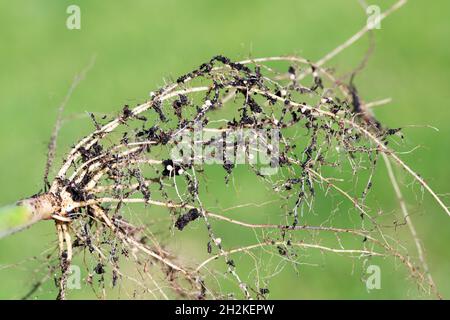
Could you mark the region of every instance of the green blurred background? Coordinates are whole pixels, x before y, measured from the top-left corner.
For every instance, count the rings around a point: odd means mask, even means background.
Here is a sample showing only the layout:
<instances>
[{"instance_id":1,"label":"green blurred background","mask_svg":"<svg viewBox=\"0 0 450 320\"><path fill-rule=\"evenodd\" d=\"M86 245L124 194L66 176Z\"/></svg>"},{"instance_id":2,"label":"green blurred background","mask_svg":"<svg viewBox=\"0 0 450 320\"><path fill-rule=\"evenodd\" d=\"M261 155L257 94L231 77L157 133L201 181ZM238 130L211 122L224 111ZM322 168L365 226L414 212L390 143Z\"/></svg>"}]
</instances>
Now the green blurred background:
<instances>
[{"instance_id":1,"label":"green blurred background","mask_svg":"<svg viewBox=\"0 0 450 320\"><path fill-rule=\"evenodd\" d=\"M57 107L63 99L75 74L87 65L92 56L97 56L95 65L70 99L65 112L65 123L59 138L58 160L73 142L93 128L84 111L114 114L125 103L136 103L147 98L150 91L194 68L214 55L221 54L237 59L275 55L298 54L314 61L348 38L365 24L367 18L358 0L282 0L238 1L176 0L114 2L110 1L0 1L0 93L0 205L8 204L41 190L47 145L56 116ZM403 127L409 125L428 125L439 128L439 132L425 127L405 128L406 148L421 145L420 149L401 157L423 176L449 202L445 194L449 191L450 83L450 2L414 0L383 22L380 30L374 30L375 52L356 82L363 98L368 101L392 97L393 103L376 109L376 114L381 122L391 127ZM377 261L382 269L382 289L368 292L351 259L327 254L320 261L319 267L302 266L300 275L288 267L272 284L270 298L342 298L375 299L425 298L408 279L402 267L389 261ZM450 298L450 232L450 219L427 194L421 199L417 186L405 190L411 212L425 247L431 270L439 289L445 298ZM0 299L20 298L34 282L33 260L18 265L8 266L40 254L55 238L53 225L49 222L34 226L28 231L0 240ZM329 63L342 75L359 64L370 42L365 37ZM375 180L375 203L385 211L399 210L382 164ZM81 30L66 29L67 8L71 3L81 7ZM240 198L253 197L256 202L265 200L267 191L245 190L241 191ZM53 300L56 290L51 282L36 296ZM70 293L71 298L93 298L88 289ZM385 9L394 1L368 1Z\"/></svg>"}]
</instances>

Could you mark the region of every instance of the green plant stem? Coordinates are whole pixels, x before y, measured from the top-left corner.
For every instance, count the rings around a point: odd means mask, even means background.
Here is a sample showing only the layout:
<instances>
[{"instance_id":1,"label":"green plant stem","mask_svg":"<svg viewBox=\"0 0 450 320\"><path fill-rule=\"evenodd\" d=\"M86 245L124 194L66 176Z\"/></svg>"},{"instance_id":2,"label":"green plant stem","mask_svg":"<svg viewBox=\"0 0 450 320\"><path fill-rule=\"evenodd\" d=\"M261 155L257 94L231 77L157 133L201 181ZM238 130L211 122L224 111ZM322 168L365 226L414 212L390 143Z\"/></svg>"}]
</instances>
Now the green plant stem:
<instances>
[{"instance_id":1,"label":"green plant stem","mask_svg":"<svg viewBox=\"0 0 450 320\"><path fill-rule=\"evenodd\" d=\"M0 238L1 238L22 230L39 221L50 218L54 210L54 205L49 195L41 195L39 196L20 201L14 205L5 206L0 208Z\"/></svg>"},{"instance_id":2,"label":"green plant stem","mask_svg":"<svg viewBox=\"0 0 450 320\"><path fill-rule=\"evenodd\" d=\"M4 237L11 234L24 229L29 226L35 222L34 215L32 211L28 206L24 205L12 205L0 208L0 238Z\"/></svg>"}]
</instances>

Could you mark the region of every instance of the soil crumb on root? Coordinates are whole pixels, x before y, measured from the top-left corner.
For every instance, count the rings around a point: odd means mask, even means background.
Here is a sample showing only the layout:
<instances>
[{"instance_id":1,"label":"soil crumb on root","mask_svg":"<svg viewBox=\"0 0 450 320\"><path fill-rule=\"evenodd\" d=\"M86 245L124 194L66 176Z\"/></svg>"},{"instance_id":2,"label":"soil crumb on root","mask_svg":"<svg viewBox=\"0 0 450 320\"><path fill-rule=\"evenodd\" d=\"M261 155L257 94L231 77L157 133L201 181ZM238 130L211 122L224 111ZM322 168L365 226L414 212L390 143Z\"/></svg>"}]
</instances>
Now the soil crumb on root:
<instances>
[{"instance_id":1,"label":"soil crumb on root","mask_svg":"<svg viewBox=\"0 0 450 320\"><path fill-rule=\"evenodd\" d=\"M186 213L180 216L175 223L175 227L181 231L182 230L186 227L186 225L193 221L197 219L200 215L199 211L197 209L193 208Z\"/></svg>"}]
</instances>

